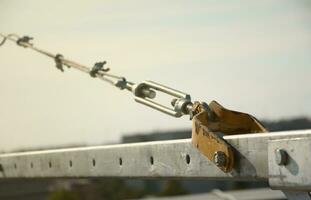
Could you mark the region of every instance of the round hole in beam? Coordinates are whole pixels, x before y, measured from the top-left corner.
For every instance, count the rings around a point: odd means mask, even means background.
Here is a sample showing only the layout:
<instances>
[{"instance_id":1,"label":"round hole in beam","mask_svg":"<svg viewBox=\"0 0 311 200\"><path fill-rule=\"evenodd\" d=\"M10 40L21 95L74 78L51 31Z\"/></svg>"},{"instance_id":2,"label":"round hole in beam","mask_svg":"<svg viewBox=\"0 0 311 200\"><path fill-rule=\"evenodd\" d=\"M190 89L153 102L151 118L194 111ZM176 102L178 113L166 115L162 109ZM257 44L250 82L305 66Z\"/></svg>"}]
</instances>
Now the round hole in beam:
<instances>
[{"instance_id":1,"label":"round hole in beam","mask_svg":"<svg viewBox=\"0 0 311 200\"><path fill-rule=\"evenodd\" d=\"M71 159L69 162L69 167L72 167L73 165L73 163Z\"/></svg>"},{"instance_id":2,"label":"round hole in beam","mask_svg":"<svg viewBox=\"0 0 311 200\"><path fill-rule=\"evenodd\" d=\"M17 165L18 164L14 163L14 168L17 169Z\"/></svg>"},{"instance_id":3,"label":"round hole in beam","mask_svg":"<svg viewBox=\"0 0 311 200\"><path fill-rule=\"evenodd\" d=\"M49 168L52 168L52 162L50 160L49 164Z\"/></svg>"},{"instance_id":4,"label":"round hole in beam","mask_svg":"<svg viewBox=\"0 0 311 200\"><path fill-rule=\"evenodd\" d=\"M122 158L119 158L119 165L122 166L123 162Z\"/></svg>"},{"instance_id":5,"label":"round hole in beam","mask_svg":"<svg viewBox=\"0 0 311 200\"><path fill-rule=\"evenodd\" d=\"M154 159L152 155L150 158L150 164L153 165L154 163Z\"/></svg>"},{"instance_id":6,"label":"round hole in beam","mask_svg":"<svg viewBox=\"0 0 311 200\"><path fill-rule=\"evenodd\" d=\"M94 168L96 165L96 160L94 159L92 159L92 164Z\"/></svg>"}]
</instances>

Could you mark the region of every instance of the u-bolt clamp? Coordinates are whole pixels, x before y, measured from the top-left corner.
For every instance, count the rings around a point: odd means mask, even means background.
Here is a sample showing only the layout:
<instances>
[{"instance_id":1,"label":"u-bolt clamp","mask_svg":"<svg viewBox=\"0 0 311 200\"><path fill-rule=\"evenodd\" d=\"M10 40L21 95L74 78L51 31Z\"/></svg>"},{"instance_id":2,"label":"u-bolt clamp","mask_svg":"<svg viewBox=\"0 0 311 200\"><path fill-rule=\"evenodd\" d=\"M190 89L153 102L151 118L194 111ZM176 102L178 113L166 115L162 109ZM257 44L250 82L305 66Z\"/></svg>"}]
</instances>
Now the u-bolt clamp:
<instances>
[{"instance_id":1,"label":"u-bolt clamp","mask_svg":"<svg viewBox=\"0 0 311 200\"><path fill-rule=\"evenodd\" d=\"M134 93L135 97L135 101L167 114L176 117L181 117L182 115L189 114L189 108L192 104L190 95L174 89L168 87L152 81L143 81L143 82L135 85L132 91ZM162 92L169 95L174 97L174 98L171 103L173 107L174 108L171 108L167 106L157 102L153 100L156 96L156 91Z\"/></svg>"}]
</instances>

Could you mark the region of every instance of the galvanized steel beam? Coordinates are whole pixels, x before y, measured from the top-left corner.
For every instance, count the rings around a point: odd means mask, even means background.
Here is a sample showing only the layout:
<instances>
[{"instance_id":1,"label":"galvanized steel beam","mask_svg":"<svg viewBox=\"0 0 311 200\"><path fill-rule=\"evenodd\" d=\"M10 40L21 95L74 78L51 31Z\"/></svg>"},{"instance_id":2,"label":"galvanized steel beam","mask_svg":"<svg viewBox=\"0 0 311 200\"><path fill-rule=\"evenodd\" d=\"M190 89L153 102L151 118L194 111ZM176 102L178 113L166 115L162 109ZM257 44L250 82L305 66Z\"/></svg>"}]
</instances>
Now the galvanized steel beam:
<instances>
[{"instance_id":1,"label":"galvanized steel beam","mask_svg":"<svg viewBox=\"0 0 311 200\"><path fill-rule=\"evenodd\" d=\"M224 173L196 149L191 143L191 139L126 144L88 147L28 152L4 154L0 155L0 179L13 178L36 178L83 177L87 178L94 177L120 177L143 178L167 178L190 179L215 179L230 180L263 181L269 179L268 158L268 141L295 138L311 138L311 130L306 130L302 131L295 131L240 135L224 136L224 139L234 147L238 162L230 173Z\"/></svg>"}]
</instances>

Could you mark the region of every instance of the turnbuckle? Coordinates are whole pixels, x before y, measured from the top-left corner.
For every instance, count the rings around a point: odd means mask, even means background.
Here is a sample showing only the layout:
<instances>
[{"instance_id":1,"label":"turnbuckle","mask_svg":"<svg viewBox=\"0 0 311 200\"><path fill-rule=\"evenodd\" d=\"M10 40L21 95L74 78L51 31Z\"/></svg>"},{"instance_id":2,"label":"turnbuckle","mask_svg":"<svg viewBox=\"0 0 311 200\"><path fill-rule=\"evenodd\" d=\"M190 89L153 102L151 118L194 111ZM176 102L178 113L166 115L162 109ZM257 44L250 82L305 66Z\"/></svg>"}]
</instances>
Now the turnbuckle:
<instances>
[{"instance_id":1,"label":"turnbuckle","mask_svg":"<svg viewBox=\"0 0 311 200\"><path fill-rule=\"evenodd\" d=\"M152 81L142 81L144 82L134 85L132 92L134 93L135 97L135 101L167 114L176 117L180 117L183 115L188 114L192 107L192 104L190 95L163 85ZM171 108L165 105L159 103L153 100L156 96L156 91L162 92L166 94L170 95L174 97L172 100L171 105L172 103L173 108Z\"/></svg>"}]
</instances>

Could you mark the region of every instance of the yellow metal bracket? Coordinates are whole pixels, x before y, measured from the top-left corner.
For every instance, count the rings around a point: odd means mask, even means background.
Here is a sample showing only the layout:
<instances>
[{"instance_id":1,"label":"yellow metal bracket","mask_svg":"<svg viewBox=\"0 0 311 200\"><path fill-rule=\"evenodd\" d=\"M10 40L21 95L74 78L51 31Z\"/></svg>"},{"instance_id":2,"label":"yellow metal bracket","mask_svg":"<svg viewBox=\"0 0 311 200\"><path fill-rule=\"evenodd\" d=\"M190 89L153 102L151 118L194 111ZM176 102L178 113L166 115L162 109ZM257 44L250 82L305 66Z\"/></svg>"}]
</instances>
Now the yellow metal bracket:
<instances>
[{"instance_id":1,"label":"yellow metal bracket","mask_svg":"<svg viewBox=\"0 0 311 200\"><path fill-rule=\"evenodd\" d=\"M229 110L225 108L215 101L212 101L208 106L204 106L204 103L194 102L193 106L193 110L192 141L193 145L204 155L210 160L214 162L220 169L226 173L230 172L234 168L235 160L234 153L234 149L223 139L223 135L241 134L254 133L267 132L263 125L254 117L248 114L235 111Z\"/></svg>"}]
</instances>

